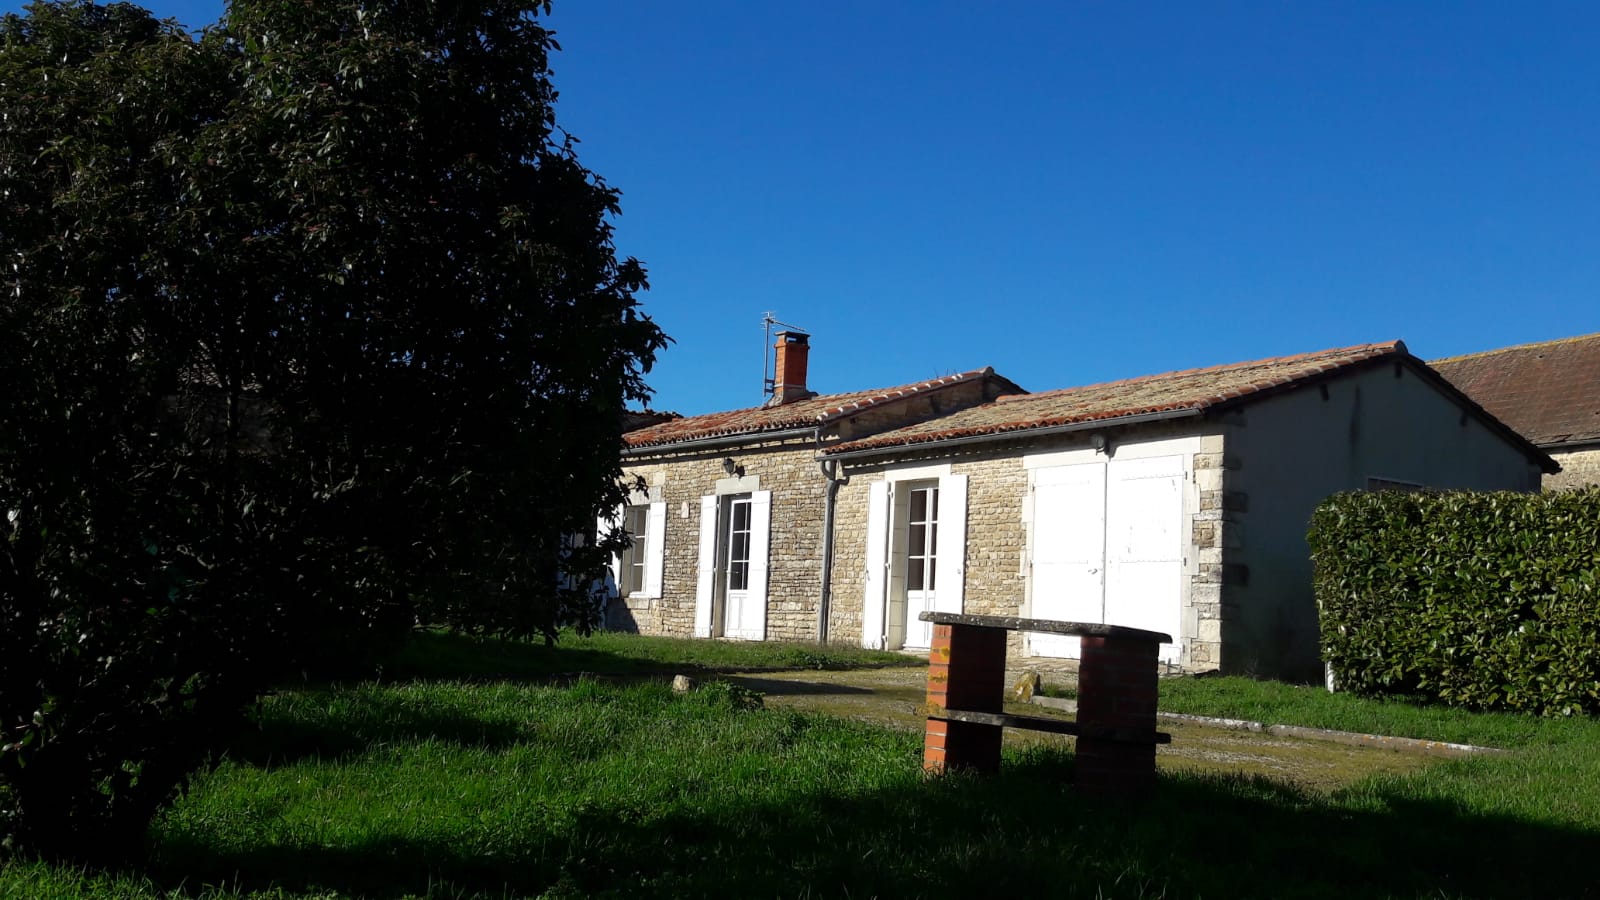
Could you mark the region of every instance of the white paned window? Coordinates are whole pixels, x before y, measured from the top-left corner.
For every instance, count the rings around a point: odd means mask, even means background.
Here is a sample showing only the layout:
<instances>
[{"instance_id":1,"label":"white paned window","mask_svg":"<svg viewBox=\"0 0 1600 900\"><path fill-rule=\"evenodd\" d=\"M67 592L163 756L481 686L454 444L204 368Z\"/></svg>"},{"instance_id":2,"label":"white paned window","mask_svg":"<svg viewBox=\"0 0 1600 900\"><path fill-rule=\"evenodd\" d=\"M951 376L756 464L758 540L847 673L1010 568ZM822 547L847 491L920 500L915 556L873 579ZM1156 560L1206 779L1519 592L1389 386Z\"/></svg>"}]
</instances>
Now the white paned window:
<instances>
[{"instance_id":1,"label":"white paned window","mask_svg":"<svg viewBox=\"0 0 1600 900\"><path fill-rule=\"evenodd\" d=\"M618 571L619 592L625 597L643 591L648 562L647 545L649 518L647 506L630 506L625 508L622 524L630 540L630 545L620 556Z\"/></svg>"},{"instance_id":2,"label":"white paned window","mask_svg":"<svg viewBox=\"0 0 1600 900\"><path fill-rule=\"evenodd\" d=\"M728 502L728 529L726 539L726 589L730 591L746 591L749 585L751 546L751 498L747 495L731 498Z\"/></svg>"},{"instance_id":3,"label":"white paned window","mask_svg":"<svg viewBox=\"0 0 1600 900\"><path fill-rule=\"evenodd\" d=\"M909 493L907 539L906 588L913 591L936 589L938 536L938 514L939 490L937 486L913 488Z\"/></svg>"}]
</instances>

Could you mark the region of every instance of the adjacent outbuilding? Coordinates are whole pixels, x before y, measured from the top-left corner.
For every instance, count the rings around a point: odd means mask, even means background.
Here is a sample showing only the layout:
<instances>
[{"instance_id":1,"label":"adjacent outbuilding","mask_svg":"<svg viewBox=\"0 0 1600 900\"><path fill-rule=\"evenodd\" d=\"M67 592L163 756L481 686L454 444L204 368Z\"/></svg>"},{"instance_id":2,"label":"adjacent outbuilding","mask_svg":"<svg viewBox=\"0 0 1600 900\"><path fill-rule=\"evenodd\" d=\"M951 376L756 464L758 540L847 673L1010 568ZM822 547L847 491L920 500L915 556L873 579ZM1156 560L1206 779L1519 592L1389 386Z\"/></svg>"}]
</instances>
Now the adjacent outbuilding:
<instances>
[{"instance_id":1,"label":"adjacent outbuilding","mask_svg":"<svg viewBox=\"0 0 1600 900\"><path fill-rule=\"evenodd\" d=\"M1432 361L1430 365L1459 389L1552 456L1562 468L1544 479L1545 489L1568 489L1600 484L1600 333L1516 346Z\"/></svg>"}]
</instances>

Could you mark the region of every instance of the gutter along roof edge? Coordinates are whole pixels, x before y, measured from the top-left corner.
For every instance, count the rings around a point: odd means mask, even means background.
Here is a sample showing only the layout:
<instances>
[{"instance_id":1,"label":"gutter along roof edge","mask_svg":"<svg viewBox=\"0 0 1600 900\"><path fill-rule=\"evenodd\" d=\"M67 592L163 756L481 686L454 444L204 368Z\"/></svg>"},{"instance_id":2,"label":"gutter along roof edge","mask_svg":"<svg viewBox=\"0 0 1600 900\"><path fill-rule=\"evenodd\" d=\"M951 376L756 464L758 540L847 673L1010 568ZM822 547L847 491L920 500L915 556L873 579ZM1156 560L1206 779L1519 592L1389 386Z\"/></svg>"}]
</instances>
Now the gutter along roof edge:
<instances>
[{"instance_id":1,"label":"gutter along roof edge","mask_svg":"<svg viewBox=\"0 0 1600 900\"><path fill-rule=\"evenodd\" d=\"M811 437L815 435L818 426L808 426L708 436L680 441L655 443L623 448L621 453L623 457L669 454L745 444L785 440L801 437Z\"/></svg>"}]
</instances>

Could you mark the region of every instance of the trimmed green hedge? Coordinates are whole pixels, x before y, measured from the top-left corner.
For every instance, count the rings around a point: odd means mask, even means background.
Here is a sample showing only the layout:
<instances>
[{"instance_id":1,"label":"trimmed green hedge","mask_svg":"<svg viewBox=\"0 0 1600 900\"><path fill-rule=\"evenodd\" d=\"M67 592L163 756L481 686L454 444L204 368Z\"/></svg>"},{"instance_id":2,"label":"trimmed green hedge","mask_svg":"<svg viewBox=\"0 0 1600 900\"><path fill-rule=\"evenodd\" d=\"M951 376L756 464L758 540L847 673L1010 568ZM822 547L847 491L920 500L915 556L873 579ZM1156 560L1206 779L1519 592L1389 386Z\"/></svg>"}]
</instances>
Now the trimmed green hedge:
<instances>
[{"instance_id":1,"label":"trimmed green hedge","mask_svg":"<svg viewBox=\"0 0 1600 900\"><path fill-rule=\"evenodd\" d=\"M1411 695L1477 709L1526 710L1545 714L1600 713L1600 493L1599 489L1543 494L1362 492L1331 496L1315 511L1309 536L1315 568L1315 588L1320 610L1323 655L1340 689L1367 695Z\"/></svg>"}]
</instances>

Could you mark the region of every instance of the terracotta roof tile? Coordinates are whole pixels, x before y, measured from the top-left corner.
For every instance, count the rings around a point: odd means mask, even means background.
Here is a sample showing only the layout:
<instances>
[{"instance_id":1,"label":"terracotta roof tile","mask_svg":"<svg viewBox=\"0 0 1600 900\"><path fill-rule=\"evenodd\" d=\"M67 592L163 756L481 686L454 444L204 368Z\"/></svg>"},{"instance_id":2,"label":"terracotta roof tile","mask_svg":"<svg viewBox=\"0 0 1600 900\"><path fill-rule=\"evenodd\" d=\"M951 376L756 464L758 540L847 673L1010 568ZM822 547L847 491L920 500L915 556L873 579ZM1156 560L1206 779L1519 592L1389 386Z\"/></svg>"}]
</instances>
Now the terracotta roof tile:
<instances>
[{"instance_id":1,"label":"terracotta roof tile","mask_svg":"<svg viewBox=\"0 0 1600 900\"><path fill-rule=\"evenodd\" d=\"M829 453L925 443L952 438L1006 433L1158 413L1209 409L1350 366L1388 357L1411 358L1402 341L1393 341L1227 365L1173 372L1087 386L1038 393L1003 396L990 403L926 422L833 447Z\"/></svg>"},{"instance_id":2,"label":"terracotta roof tile","mask_svg":"<svg viewBox=\"0 0 1600 900\"><path fill-rule=\"evenodd\" d=\"M635 410L626 410L623 419L623 431L630 431L668 421L683 418L678 412L645 409Z\"/></svg>"},{"instance_id":3,"label":"terracotta roof tile","mask_svg":"<svg viewBox=\"0 0 1600 900\"><path fill-rule=\"evenodd\" d=\"M626 432L622 437L629 448L635 449L721 436L753 435L796 428L811 427L851 415L883 403L961 383L992 376L993 368L986 368L898 387L816 396L775 406L762 406L680 418Z\"/></svg>"},{"instance_id":4,"label":"terracotta roof tile","mask_svg":"<svg viewBox=\"0 0 1600 900\"><path fill-rule=\"evenodd\" d=\"M1432 361L1428 364L1488 411L1542 447L1600 441L1600 333L1553 341L1515 346Z\"/></svg>"}]
</instances>

